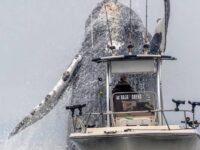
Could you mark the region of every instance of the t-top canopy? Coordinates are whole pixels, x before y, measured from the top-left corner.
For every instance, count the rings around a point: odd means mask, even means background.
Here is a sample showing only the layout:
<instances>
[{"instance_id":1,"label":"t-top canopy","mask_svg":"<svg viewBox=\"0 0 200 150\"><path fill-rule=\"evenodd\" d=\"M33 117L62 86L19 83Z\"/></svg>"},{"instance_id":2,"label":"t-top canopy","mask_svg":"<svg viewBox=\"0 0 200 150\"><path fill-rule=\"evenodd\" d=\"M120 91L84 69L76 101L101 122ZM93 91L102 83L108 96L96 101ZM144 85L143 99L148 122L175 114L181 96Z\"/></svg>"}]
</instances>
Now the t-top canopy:
<instances>
[{"instance_id":1,"label":"t-top canopy","mask_svg":"<svg viewBox=\"0 0 200 150\"><path fill-rule=\"evenodd\" d=\"M170 56L162 55L118 55L120 56L115 56L103 57L95 59L92 60L98 63L105 62L106 62L110 65L109 66L111 73L149 73L156 73L157 71L157 65L156 60L175 60L175 58Z\"/></svg>"},{"instance_id":2,"label":"t-top canopy","mask_svg":"<svg viewBox=\"0 0 200 150\"><path fill-rule=\"evenodd\" d=\"M130 60L160 60L158 59L163 60L176 60L176 58L171 56L165 55L146 55L140 54L138 55L121 55L115 56L101 57L93 59L92 61L99 63L103 62L112 61L121 61L125 60L123 61Z\"/></svg>"}]
</instances>

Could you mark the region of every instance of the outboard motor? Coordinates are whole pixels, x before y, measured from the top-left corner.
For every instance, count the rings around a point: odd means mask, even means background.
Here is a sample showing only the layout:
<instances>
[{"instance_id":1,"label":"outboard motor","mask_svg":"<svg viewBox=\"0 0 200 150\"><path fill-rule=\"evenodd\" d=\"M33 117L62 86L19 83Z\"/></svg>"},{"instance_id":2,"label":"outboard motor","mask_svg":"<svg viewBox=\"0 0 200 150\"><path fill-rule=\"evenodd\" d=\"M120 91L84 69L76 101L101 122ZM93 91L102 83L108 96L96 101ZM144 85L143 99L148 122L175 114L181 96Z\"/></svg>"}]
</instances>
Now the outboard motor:
<instances>
[{"instance_id":1,"label":"outboard motor","mask_svg":"<svg viewBox=\"0 0 200 150\"><path fill-rule=\"evenodd\" d=\"M182 103L184 106L185 102L185 101L180 100L176 100L172 99L172 103L173 101L176 105L175 111L179 111L180 110L179 107Z\"/></svg>"}]
</instances>

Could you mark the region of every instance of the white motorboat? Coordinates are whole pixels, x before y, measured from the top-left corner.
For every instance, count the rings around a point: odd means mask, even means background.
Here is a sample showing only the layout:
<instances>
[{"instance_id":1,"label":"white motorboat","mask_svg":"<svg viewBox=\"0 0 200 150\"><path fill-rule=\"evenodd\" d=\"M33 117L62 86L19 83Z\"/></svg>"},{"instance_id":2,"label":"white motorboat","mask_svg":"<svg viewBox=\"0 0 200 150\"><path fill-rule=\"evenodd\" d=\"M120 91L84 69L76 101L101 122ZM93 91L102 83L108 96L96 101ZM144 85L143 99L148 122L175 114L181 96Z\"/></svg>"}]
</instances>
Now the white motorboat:
<instances>
[{"instance_id":1,"label":"white motorboat","mask_svg":"<svg viewBox=\"0 0 200 150\"><path fill-rule=\"evenodd\" d=\"M198 150L198 147L200 136L197 129L199 125L198 121L195 121L195 109L200 103L196 102L188 102L192 105L192 110L181 110L179 105L185 104L185 101L177 100L172 100L176 104L176 108L171 110L165 110L163 105L161 91L161 65L163 61L172 60L177 60L173 57L164 55L150 55L148 54L144 55L126 55L104 57L93 59L94 62L101 63L106 63L107 67L106 74L106 113L98 112L89 112L87 121L81 120L82 112L82 108L87 105L73 105L66 108L72 110L72 115L74 126L74 131L70 135L71 140L76 143L81 150L148 150L170 150L175 150L179 149L184 150ZM155 73L157 78L157 88L156 92L150 91L139 92L127 91L127 85L123 84L117 87L118 89L112 89L112 80L113 74L136 74L140 74L143 73ZM177 112L182 113L185 119L182 124L170 125L166 115L169 112L173 112L175 116ZM97 127L91 127L87 124L90 117L95 116L106 116L105 123L103 123ZM189 114L193 114L193 119L188 118ZM75 115L76 109L79 109L79 114Z\"/></svg>"},{"instance_id":2,"label":"white motorboat","mask_svg":"<svg viewBox=\"0 0 200 150\"><path fill-rule=\"evenodd\" d=\"M106 75L106 84L103 91L107 91L101 93L102 97L96 100L102 103L99 105L100 109L96 109L96 112L91 112L83 113L82 109L87 106L86 104L66 106L66 109L71 110L73 126L73 130L69 136L72 141L82 150L164 150L175 150L179 149L184 150L199 150L198 145L200 140L200 136L198 131L199 123L195 118L195 110L197 106L200 106L200 102L188 102L188 105L191 105L191 110L180 109L181 105L185 105L187 101L179 100L172 100L175 104L177 108L170 110L165 110L163 103L161 75L161 65L166 61L172 61L177 59L173 57L165 55L167 31L170 13L170 0L164 0L165 8L165 13L164 18L158 20L158 24L156 31L151 40L149 39L148 32L148 5L146 0L146 31L144 36L143 51L138 54L133 55L133 51L134 45L131 38L132 26L132 15L130 10L130 27L128 51L128 55L122 55L115 53L115 45L113 45L109 23L107 9L113 10L105 5L105 9L108 29L110 37L110 49L113 55L105 57L94 58L92 62L107 66L104 72L100 72ZM184 120L180 120L180 124L170 124L166 114L170 112L173 113L175 119L177 113L182 113ZM141 82L143 83L148 82L147 86L152 84L152 88L143 88L143 90L138 90L131 87ZM137 78L136 75L148 75L148 81L143 78ZM116 85L116 79L118 79L118 83ZM130 7L131 9L131 0L130 1ZM144 79L143 82L139 79ZM150 91L145 90L150 89Z\"/></svg>"}]
</instances>

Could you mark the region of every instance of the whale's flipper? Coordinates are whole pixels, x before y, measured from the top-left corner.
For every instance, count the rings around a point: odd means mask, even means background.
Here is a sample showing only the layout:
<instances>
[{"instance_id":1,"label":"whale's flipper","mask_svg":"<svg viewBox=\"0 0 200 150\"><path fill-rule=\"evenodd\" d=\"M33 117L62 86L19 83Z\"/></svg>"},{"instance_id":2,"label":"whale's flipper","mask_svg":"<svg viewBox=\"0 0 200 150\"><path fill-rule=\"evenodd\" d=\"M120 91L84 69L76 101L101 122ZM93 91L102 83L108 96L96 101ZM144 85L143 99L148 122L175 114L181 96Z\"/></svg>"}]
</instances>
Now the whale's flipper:
<instances>
[{"instance_id":1,"label":"whale's flipper","mask_svg":"<svg viewBox=\"0 0 200 150\"><path fill-rule=\"evenodd\" d=\"M77 55L74 59L71 64L68 68L63 74L61 78L53 89L38 106L34 108L32 112L21 121L14 129L11 133L10 132L9 138L15 135L26 128L27 127L33 124L44 117L46 115L55 107L59 100L61 95L69 84L73 76L75 71L80 63L82 59L82 57L81 55Z\"/></svg>"},{"instance_id":2,"label":"whale's flipper","mask_svg":"<svg viewBox=\"0 0 200 150\"><path fill-rule=\"evenodd\" d=\"M155 30L155 34L154 34L152 39L150 43L150 52L153 54L160 54L164 53L166 49L167 39L167 35L169 23L170 15L170 0L164 0L164 5L165 11L164 16L163 18L159 18L157 21L157 25Z\"/></svg>"}]
</instances>

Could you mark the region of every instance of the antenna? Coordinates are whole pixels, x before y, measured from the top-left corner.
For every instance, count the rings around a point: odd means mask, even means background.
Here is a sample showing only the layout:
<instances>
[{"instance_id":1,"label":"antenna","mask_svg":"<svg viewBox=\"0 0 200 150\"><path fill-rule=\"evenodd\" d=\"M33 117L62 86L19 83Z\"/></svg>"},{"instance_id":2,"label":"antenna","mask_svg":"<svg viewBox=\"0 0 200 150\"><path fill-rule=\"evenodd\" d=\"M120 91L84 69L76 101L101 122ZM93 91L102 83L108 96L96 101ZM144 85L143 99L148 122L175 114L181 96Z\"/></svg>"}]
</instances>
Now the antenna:
<instances>
[{"instance_id":1,"label":"antenna","mask_svg":"<svg viewBox=\"0 0 200 150\"><path fill-rule=\"evenodd\" d=\"M132 29L132 0L130 0L130 7L129 5L130 9L130 17L129 15L130 19L130 23L129 21L130 26L130 30L128 36L129 44L127 48L128 48L128 52L130 56L132 54L132 50L134 46L132 42L132 32L133 34Z\"/></svg>"},{"instance_id":2,"label":"antenna","mask_svg":"<svg viewBox=\"0 0 200 150\"><path fill-rule=\"evenodd\" d=\"M148 32L148 0L146 0L146 4L145 11L146 9L145 23L145 34L144 41L143 50L144 54L148 54L149 49L149 45Z\"/></svg>"},{"instance_id":3,"label":"antenna","mask_svg":"<svg viewBox=\"0 0 200 150\"><path fill-rule=\"evenodd\" d=\"M146 24L145 27L146 27L145 34L145 41L147 44L148 40L148 0L146 0L146 16L145 20L146 18L145 23Z\"/></svg>"},{"instance_id":4,"label":"antenna","mask_svg":"<svg viewBox=\"0 0 200 150\"><path fill-rule=\"evenodd\" d=\"M91 14L91 27L90 25L91 29L91 38L92 50L94 47L94 40L93 27L93 11Z\"/></svg>"},{"instance_id":5,"label":"antenna","mask_svg":"<svg viewBox=\"0 0 200 150\"><path fill-rule=\"evenodd\" d=\"M112 53L113 56L114 54L115 46L113 46L112 35L111 36L111 31L109 23L108 15L106 5L105 3L104 6L106 15L106 19L108 31L110 42L111 45L108 47L111 49Z\"/></svg>"}]
</instances>

